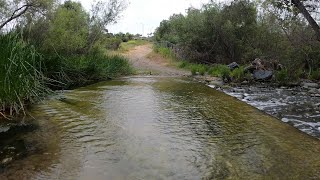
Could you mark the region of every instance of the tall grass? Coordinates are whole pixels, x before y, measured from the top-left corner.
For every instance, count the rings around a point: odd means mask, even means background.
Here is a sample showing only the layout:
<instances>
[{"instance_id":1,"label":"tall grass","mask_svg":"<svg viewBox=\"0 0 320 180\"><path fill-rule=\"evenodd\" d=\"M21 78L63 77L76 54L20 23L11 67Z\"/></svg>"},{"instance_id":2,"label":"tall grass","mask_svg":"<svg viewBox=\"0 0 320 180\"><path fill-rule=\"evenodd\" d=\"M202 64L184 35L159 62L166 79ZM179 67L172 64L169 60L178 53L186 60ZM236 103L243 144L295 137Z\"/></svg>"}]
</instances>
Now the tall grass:
<instances>
[{"instance_id":1,"label":"tall grass","mask_svg":"<svg viewBox=\"0 0 320 180\"><path fill-rule=\"evenodd\" d=\"M4 116L18 114L22 112L25 114L25 106L29 104L37 101L53 89L66 89L76 87L83 85L124 75L132 74L133 69L126 58L118 55L107 55L103 49L99 48L94 48L87 53L83 54L59 55L58 53L52 54L46 54L42 55L37 52L35 48L22 40L19 35L13 34L8 34L0 36L0 116Z\"/></svg>"},{"instance_id":2,"label":"tall grass","mask_svg":"<svg viewBox=\"0 0 320 180\"><path fill-rule=\"evenodd\" d=\"M165 47L157 46L159 45L154 45L153 47L153 51L157 53L158 53L165 58L167 58L173 60L177 60L175 55L173 51L170 49Z\"/></svg>"},{"instance_id":3,"label":"tall grass","mask_svg":"<svg viewBox=\"0 0 320 180\"><path fill-rule=\"evenodd\" d=\"M109 79L124 75L130 75L133 71L131 65L128 60L124 57L119 55L108 55L102 48L99 47L91 49L88 53L80 55L66 55L62 56L55 54L47 55L48 57L45 61L45 68L44 74L51 79L55 80L50 87L54 89L68 89L88 84L95 82Z\"/></svg>"},{"instance_id":4,"label":"tall grass","mask_svg":"<svg viewBox=\"0 0 320 180\"><path fill-rule=\"evenodd\" d=\"M230 76L231 71L227 65L226 65L219 64L215 65L208 70L208 73L212 76L217 77L226 78Z\"/></svg>"},{"instance_id":5,"label":"tall grass","mask_svg":"<svg viewBox=\"0 0 320 180\"><path fill-rule=\"evenodd\" d=\"M45 78L39 70L41 67L41 55L36 51L34 47L27 44L21 40L18 35L10 34L5 35L0 35L0 103L0 113L9 113L10 115L17 114L21 112L25 112L24 109L25 103L29 102L33 102L37 100L45 93L49 91L45 84Z\"/></svg>"}]
</instances>

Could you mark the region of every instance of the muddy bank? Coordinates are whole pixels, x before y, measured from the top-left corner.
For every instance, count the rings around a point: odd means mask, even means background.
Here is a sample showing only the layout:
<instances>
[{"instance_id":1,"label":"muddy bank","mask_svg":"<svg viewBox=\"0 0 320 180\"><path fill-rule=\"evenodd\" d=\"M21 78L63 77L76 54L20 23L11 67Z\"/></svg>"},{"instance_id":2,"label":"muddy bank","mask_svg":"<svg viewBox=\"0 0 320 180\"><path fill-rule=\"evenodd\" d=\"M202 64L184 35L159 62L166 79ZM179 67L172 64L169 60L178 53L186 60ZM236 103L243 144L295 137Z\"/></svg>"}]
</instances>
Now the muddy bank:
<instances>
[{"instance_id":1,"label":"muddy bank","mask_svg":"<svg viewBox=\"0 0 320 180\"><path fill-rule=\"evenodd\" d=\"M310 135L320 139L320 97L319 84L315 83L305 82L293 87L278 86L273 84L267 83L241 84L226 84L217 78L202 79L197 78L195 79L206 83L209 87L216 89L236 98L265 112L268 114L273 116L284 122L289 124L302 131Z\"/></svg>"}]
</instances>

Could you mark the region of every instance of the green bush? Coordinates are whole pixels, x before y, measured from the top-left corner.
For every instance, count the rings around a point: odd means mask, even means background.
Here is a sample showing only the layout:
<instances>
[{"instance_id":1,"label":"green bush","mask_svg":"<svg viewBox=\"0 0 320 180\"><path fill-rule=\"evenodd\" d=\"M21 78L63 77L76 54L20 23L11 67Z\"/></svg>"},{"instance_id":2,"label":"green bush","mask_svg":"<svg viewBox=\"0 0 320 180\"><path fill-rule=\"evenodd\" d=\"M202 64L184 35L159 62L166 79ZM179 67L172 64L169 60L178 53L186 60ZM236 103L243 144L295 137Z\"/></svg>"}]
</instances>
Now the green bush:
<instances>
[{"instance_id":1,"label":"green bush","mask_svg":"<svg viewBox=\"0 0 320 180\"><path fill-rule=\"evenodd\" d=\"M201 76L205 75L206 71L206 67L204 66L200 66L198 69L200 75L203 75Z\"/></svg>"},{"instance_id":2,"label":"green bush","mask_svg":"<svg viewBox=\"0 0 320 180\"><path fill-rule=\"evenodd\" d=\"M196 67L192 67L191 70L192 75L197 75L197 68Z\"/></svg>"},{"instance_id":3,"label":"green bush","mask_svg":"<svg viewBox=\"0 0 320 180\"><path fill-rule=\"evenodd\" d=\"M209 69L209 74L213 76L218 77L225 78L230 77L231 72L228 66L227 65L223 65L220 64L216 65L215 65Z\"/></svg>"},{"instance_id":4,"label":"green bush","mask_svg":"<svg viewBox=\"0 0 320 180\"><path fill-rule=\"evenodd\" d=\"M117 50L119 49L122 42L122 40L118 38L107 38L105 43L106 43L105 47L108 49L113 50Z\"/></svg>"},{"instance_id":5,"label":"green bush","mask_svg":"<svg viewBox=\"0 0 320 180\"><path fill-rule=\"evenodd\" d=\"M11 115L14 113L24 112L24 104L27 102L33 102L37 100L42 96L49 91L45 86L46 82L45 78L40 71L41 64L41 55L36 51L34 47L29 45L24 42L17 35L11 34L6 35L0 35L0 103L0 112L9 111Z\"/></svg>"},{"instance_id":6,"label":"green bush","mask_svg":"<svg viewBox=\"0 0 320 180\"><path fill-rule=\"evenodd\" d=\"M181 68L186 68L191 65L190 64L190 63L184 60L181 60L179 63L178 67Z\"/></svg>"},{"instance_id":7,"label":"green bush","mask_svg":"<svg viewBox=\"0 0 320 180\"><path fill-rule=\"evenodd\" d=\"M313 70L310 75L310 79L313 80L320 80L320 69L316 69L318 70Z\"/></svg>"},{"instance_id":8,"label":"green bush","mask_svg":"<svg viewBox=\"0 0 320 180\"><path fill-rule=\"evenodd\" d=\"M278 70L275 74L275 77L276 81L280 83L281 84L286 84L288 82L289 78L289 74L287 69L283 69L279 71Z\"/></svg>"},{"instance_id":9,"label":"green bush","mask_svg":"<svg viewBox=\"0 0 320 180\"><path fill-rule=\"evenodd\" d=\"M233 81L240 82L245 80L246 78L246 72L245 74L244 69L241 65L241 67L234 69L230 74L231 77Z\"/></svg>"},{"instance_id":10,"label":"green bush","mask_svg":"<svg viewBox=\"0 0 320 180\"><path fill-rule=\"evenodd\" d=\"M199 64L195 64L189 63L183 68L191 70L192 75L194 75L198 74L204 76L207 71L208 68L207 65Z\"/></svg>"},{"instance_id":11,"label":"green bush","mask_svg":"<svg viewBox=\"0 0 320 180\"><path fill-rule=\"evenodd\" d=\"M51 88L70 88L79 86L87 84L93 82L101 80L105 80L123 75L127 75L133 72L132 68L129 62L125 57L117 55L107 55L105 51L99 47L95 47L86 54L82 55L72 55L65 57L60 56L55 54L50 56L45 62L46 71L44 73L56 82L51 84L54 86Z\"/></svg>"},{"instance_id":12,"label":"green bush","mask_svg":"<svg viewBox=\"0 0 320 180\"><path fill-rule=\"evenodd\" d=\"M175 59L175 56L171 49L163 47L157 47L156 50L157 48L156 52L163 56L165 58L170 58Z\"/></svg>"}]
</instances>

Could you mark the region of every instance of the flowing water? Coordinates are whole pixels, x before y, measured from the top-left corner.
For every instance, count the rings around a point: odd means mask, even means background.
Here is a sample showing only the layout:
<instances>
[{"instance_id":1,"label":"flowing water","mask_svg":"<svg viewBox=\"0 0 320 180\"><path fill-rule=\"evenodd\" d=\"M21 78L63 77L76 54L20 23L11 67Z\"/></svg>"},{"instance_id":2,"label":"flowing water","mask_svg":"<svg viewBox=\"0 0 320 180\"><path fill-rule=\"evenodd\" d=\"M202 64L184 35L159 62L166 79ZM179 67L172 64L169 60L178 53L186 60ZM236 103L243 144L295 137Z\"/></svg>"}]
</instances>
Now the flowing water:
<instances>
[{"instance_id":1,"label":"flowing water","mask_svg":"<svg viewBox=\"0 0 320 180\"><path fill-rule=\"evenodd\" d=\"M261 112L242 102L204 85L183 79L170 77L131 77L118 80L100 83L75 90L63 92L34 107L31 113L39 122L40 129L26 136L26 142L41 148L28 157L10 164L0 175L0 179L94 179L320 179L320 141L299 131L292 127Z\"/></svg>"}]
</instances>

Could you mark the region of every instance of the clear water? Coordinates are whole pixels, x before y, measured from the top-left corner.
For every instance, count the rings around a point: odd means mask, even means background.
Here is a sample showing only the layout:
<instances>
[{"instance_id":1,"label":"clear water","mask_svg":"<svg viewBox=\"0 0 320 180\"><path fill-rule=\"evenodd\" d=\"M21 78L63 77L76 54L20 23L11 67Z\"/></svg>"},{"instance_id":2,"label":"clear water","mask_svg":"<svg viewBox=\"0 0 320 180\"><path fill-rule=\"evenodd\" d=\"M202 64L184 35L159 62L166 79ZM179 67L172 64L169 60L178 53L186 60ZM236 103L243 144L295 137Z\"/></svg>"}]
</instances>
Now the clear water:
<instances>
[{"instance_id":1,"label":"clear water","mask_svg":"<svg viewBox=\"0 0 320 180\"><path fill-rule=\"evenodd\" d=\"M131 77L113 81L105 82L71 91L65 91L34 107L31 113L39 122L40 129L26 137L27 141L35 146L41 146L40 150L24 159L14 162L0 175L0 179L10 178L15 179L100 179L320 179L320 141L299 131L293 127L271 117L232 97L201 84L182 79L169 77Z\"/></svg>"}]
</instances>

